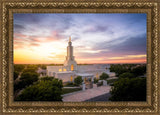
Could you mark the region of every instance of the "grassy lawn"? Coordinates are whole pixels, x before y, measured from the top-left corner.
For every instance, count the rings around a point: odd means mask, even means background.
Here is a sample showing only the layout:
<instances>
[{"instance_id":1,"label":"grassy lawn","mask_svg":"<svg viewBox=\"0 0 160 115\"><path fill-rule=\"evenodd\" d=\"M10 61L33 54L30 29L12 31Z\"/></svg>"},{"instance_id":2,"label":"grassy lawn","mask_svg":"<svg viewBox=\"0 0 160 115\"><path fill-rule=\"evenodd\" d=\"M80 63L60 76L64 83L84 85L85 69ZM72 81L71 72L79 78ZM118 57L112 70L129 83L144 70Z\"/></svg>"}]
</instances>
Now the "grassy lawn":
<instances>
[{"instance_id":1,"label":"grassy lawn","mask_svg":"<svg viewBox=\"0 0 160 115\"><path fill-rule=\"evenodd\" d=\"M64 85L64 87L75 87L77 85L71 84L68 84Z\"/></svg>"},{"instance_id":2,"label":"grassy lawn","mask_svg":"<svg viewBox=\"0 0 160 115\"><path fill-rule=\"evenodd\" d=\"M63 85L65 87L74 87L79 86L74 83L68 83Z\"/></svg>"},{"instance_id":3,"label":"grassy lawn","mask_svg":"<svg viewBox=\"0 0 160 115\"><path fill-rule=\"evenodd\" d=\"M80 88L73 88L75 89L69 88L63 88L62 90L62 94L65 94L78 91L83 90Z\"/></svg>"}]
</instances>

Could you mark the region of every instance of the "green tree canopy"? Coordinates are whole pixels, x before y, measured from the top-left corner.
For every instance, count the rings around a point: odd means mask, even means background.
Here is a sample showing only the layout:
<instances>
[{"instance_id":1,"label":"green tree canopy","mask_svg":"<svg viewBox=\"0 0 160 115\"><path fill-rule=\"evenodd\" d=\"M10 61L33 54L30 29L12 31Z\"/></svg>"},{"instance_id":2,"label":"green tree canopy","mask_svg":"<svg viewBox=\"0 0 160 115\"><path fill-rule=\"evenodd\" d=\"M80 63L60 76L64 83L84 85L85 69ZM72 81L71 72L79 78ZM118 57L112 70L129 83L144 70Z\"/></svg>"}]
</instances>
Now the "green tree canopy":
<instances>
[{"instance_id":1,"label":"green tree canopy","mask_svg":"<svg viewBox=\"0 0 160 115\"><path fill-rule=\"evenodd\" d=\"M94 78L94 83L98 83L98 79Z\"/></svg>"},{"instance_id":2,"label":"green tree canopy","mask_svg":"<svg viewBox=\"0 0 160 115\"><path fill-rule=\"evenodd\" d=\"M133 78L135 76L131 73L127 72L123 73L118 77L121 78Z\"/></svg>"},{"instance_id":3,"label":"green tree canopy","mask_svg":"<svg viewBox=\"0 0 160 115\"><path fill-rule=\"evenodd\" d=\"M39 66L40 68L45 69L46 69L46 65L43 64Z\"/></svg>"},{"instance_id":4,"label":"green tree canopy","mask_svg":"<svg viewBox=\"0 0 160 115\"><path fill-rule=\"evenodd\" d=\"M14 88L15 92L17 90L19 90L26 87L27 86L31 85L35 82L38 81L38 74L29 72L25 72L27 73L22 73L20 79L21 80L17 82L14 84Z\"/></svg>"},{"instance_id":5,"label":"green tree canopy","mask_svg":"<svg viewBox=\"0 0 160 115\"><path fill-rule=\"evenodd\" d=\"M45 79L46 80L41 80L23 90L21 94L15 99L18 101L62 101L62 96L61 98L62 90L62 86L63 88L62 81L54 78L53 80L49 80Z\"/></svg>"},{"instance_id":6,"label":"green tree canopy","mask_svg":"<svg viewBox=\"0 0 160 115\"><path fill-rule=\"evenodd\" d=\"M112 64L110 68L111 73L112 72L115 72L117 77L119 77L120 74L130 71L130 66L129 66L125 64Z\"/></svg>"},{"instance_id":7,"label":"green tree canopy","mask_svg":"<svg viewBox=\"0 0 160 115\"><path fill-rule=\"evenodd\" d=\"M19 73L16 71L14 71L14 79L15 81L18 77Z\"/></svg>"},{"instance_id":8,"label":"green tree canopy","mask_svg":"<svg viewBox=\"0 0 160 115\"><path fill-rule=\"evenodd\" d=\"M34 68L26 68L28 69L24 69L23 73L29 72L34 73L36 73L36 69Z\"/></svg>"},{"instance_id":9,"label":"green tree canopy","mask_svg":"<svg viewBox=\"0 0 160 115\"><path fill-rule=\"evenodd\" d=\"M130 79L128 78L124 78L117 80L119 81L114 82L114 86L110 92L111 94L110 100L113 101L146 101L146 78L141 78L137 77L135 78Z\"/></svg>"},{"instance_id":10,"label":"green tree canopy","mask_svg":"<svg viewBox=\"0 0 160 115\"><path fill-rule=\"evenodd\" d=\"M48 76L40 78L40 80L53 80L54 78L55 77L51 77Z\"/></svg>"},{"instance_id":11,"label":"green tree canopy","mask_svg":"<svg viewBox=\"0 0 160 115\"><path fill-rule=\"evenodd\" d=\"M25 67L25 65L21 64L14 64L14 71L17 71L18 73L23 71L23 70Z\"/></svg>"},{"instance_id":12,"label":"green tree canopy","mask_svg":"<svg viewBox=\"0 0 160 115\"><path fill-rule=\"evenodd\" d=\"M33 82L34 82L38 80L38 74L37 73L25 72L26 73L22 73L20 79L20 80L24 80L30 82L28 81Z\"/></svg>"},{"instance_id":13,"label":"green tree canopy","mask_svg":"<svg viewBox=\"0 0 160 115\"><path fill-rule=\"evenodd\" d=\"M136 76L140 76L145 74L146 72L146 66L140 66L138 67L134 68L130 71Z\"/></svg>"},{"instance_id":14,"label":"green tree canopy","mask_svg":"<svg viewBox=\"0 0 160 115\"><path fill-rule=\"evenodd\" d=\"M38 68L38 64L29 64L28 63L27 68L31 68L37 70Z\"/></svg>"},{"instance_id":15,"label":"green tree canopy","mask_svg":"<svg viewBox=\"0 0 160 115\"><path fill-rule=\"evenodd\" d=\"M27 85L26 86L26 81L25 80L21 80L19 81L14 83L14 91L20 90L26 87Z\"/></svg>"},{"instance_id":16,"label":"green tree canopy","mask_svg":"<svg viewBox=\"0 0 160 115\"><path fill-rule=\"evenodd\" d=\"M74 80L74 83L78 85L80 85L83 81L81 76L77 76Z\"/></svg>"},{"instance_id":17,"label":"green tree canopy","mask_svg":"<svg viewBox=\"0 0 160 115\"><path fill-rule=\"evenodd\" d=\"M146 72L146 65L144 64L139 65L141 64L111 64L110 70L111 72L115 72L117 77L119 77L122 73L129 72L133 74L134 74L135 77L142 75L144 75Z\"/></svg>"},{"instance_id":18,"label":"green tree canopy","mask_svg":"<svg viewBox=\"0 0 160 115\"><path fill-rule=\"evenodd\" d=\"M100 80L105 80L110 77L109 76L107 73L102 73L100 76Z\"/></svg>"}]
</instances>

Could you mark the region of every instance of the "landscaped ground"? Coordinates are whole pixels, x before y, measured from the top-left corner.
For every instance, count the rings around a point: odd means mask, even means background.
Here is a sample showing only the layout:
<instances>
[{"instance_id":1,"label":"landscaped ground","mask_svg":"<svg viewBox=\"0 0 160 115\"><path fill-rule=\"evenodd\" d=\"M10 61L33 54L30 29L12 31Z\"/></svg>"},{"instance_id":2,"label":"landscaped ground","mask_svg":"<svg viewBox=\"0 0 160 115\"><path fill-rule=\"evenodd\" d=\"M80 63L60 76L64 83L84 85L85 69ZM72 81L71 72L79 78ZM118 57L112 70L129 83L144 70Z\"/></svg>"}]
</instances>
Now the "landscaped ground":
<instances>
[{"instance_id":1,"label":"landscaped ground","mask_svg":"<svg viewBox=\"0 0 160 115\"><path fill-rule=\"evenodd\" d=\"M91 101L93 102L98 101L109 101L109 97L112 95L109 93L108 93L101 95L87 100L84 101L88 102L92 102Z\"/></svg>"},{"instance_id":2,"label":"landscaped ground","mask_svg":"<svg viewBox=\"0 0 160 115\"><path fill-rule=\"evenodd\" d=\"M81 88L63 88L62 91L63 93L61 94L65 94L74 92L82 90Z\"/></svg>"},{"instance_id":3,"label":"landscaped ground","mask_svg":"<svg viewBox=\"0 0 160 115\"><path fill-rule=\"evenodd\" d=\"M92 89L88 89L84 91L78 91L76 94L76 92L69 94L63 95L63 100L62 98L63 102L81 102L86 101L92 99L91 102L94 98L99 97L102 101L102 97L107 98L109 97L104 96L104 95L109 93L111 88L110 86L104 86L96 87L95 83L94 86ZM108 96L110 96L109 94Z\"/></svg>"}]
</instances>

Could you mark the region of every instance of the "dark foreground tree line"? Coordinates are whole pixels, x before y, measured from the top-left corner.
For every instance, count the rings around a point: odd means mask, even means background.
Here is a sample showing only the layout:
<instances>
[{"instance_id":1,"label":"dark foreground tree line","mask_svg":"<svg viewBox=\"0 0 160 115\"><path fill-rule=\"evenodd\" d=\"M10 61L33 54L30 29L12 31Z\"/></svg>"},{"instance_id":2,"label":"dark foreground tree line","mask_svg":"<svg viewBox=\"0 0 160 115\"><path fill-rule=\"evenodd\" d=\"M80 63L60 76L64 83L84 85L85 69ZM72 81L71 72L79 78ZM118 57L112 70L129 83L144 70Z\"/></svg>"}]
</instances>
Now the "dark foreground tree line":
<instances>
[{"instance_id":1,"label":"dark foreground tree line","mask_svg":"<svg viewBox=\"0 0 160 115\"><path fill-rule=\"evenodd\" d=\"M115 72L117 77L118 77L122 74L126 72L132 73L135 77L143 75L146 73L146 64L112 64L110 68L111 73L112 72Z\"/></svg>"},{"instance_id":2,"label":"dark foreground tree line","mask_svg":"<svg viewBox=\"0 0 160 115\"><path fill-rule=\"evenodd\" d=\"M56 79L52 77L45 77L39 80L38 77L39 76L36 72L37 68L38 67L33 65L25 66L17 65L19 66L15 67L14 78L15 79L14 88L15 94L17 93L18 94L15 98L16 101L62 101L61 93L62 94L63 94L62 89L63 85L61 80ZM111 94L110 100L113 101L146 101L146 78L144 77L138 77L143 75L146 73L146 69L145 65L125 65L119 64L117 65L111 65L111 71L115 72L118 78L114 83L112 88L110 92ZM75 80L75 84L79 86L82 82L82 78L78 76ZM102 81L102 79L106 80L109 76L105 73L104 73L99 77ZM18 78L19 74L22 77Z\"/></svg>"},{"instance_id":3,"label":"dark foreground tree line","mask_svg":"<svg viewBox=\"0 0 160 115\"><path fill-rule=\"evenodd\" d=\"M122 78L117 81L115 81L114 85L111 90L110 92L111 94L110 100L113 101L146 101L146 78L142 77L144 78L129 78L125 77L127 78Z\"/></svg>"},{"instance_id":4,"label":"dark foreground tree line","mask_svg":"<svg viewBox=\"0 0 160 115\"><path fill-rule=\"evenodd\" d=\"M111 71L113 71L115 72L117 77L118 77L118 80L115 81L112 88L110 92L111 94L111 96L109 100L114 101L146 101L146 77L144 76L146 73L146 65L144 64L118 64L116 65L111 65Z\"/></svg>"},{"instance_id":5,"label":"dark foreground tree line","mask_svg":"<svg viewBox=\"0 0 160 115\"><path fill-rule=\"evenodd\" d=\"M46 77L44 78L43 78L38 81L34 84L24 89L21 93L16 99L16 101L62 101L62 96L61 98L62 90L62 86L63 88L62 81L52 77Z\"/></svg>"},{"instance_id":6,"label":"dark foreground tree line","mask_svg":"<svg viewBox=\"0 0 160 115\"><path fill-rule=\"evenodd\" d=\"M66 93L69 92L73 92L71 89L67 90L62 88L63 86L62 81L54 78L55 77L49 77L47 76L40 79L38 78L39 76L40 75L36 72L39 66L40 65L31 65L17 64L19 65L15 65L14 78L14 100L17 101L62 101L62 97L61 95ZM75 85L77 86L81 84L82 82L82 78L83 77L79 76L75 79ZM74 91L79 90L81 89L77 89ZM42 64L41 66L43 67Z\"/></svg>"}]
</instances>

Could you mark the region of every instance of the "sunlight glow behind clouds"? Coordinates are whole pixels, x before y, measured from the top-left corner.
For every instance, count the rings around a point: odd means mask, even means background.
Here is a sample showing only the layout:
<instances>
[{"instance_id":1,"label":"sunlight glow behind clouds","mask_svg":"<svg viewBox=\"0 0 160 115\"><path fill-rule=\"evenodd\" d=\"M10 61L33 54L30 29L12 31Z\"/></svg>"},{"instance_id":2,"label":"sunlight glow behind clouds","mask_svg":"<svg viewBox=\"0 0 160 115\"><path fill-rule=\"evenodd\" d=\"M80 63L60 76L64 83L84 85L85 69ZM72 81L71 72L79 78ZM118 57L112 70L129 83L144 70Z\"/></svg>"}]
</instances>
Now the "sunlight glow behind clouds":
<instances>
[{"instance_id":1,"label":"sunlight glow behind clouds","mask_svg":"<svg viewBox=\"0 0 160 115\"><path fill-rule=\"evenodd\" d=\"M146 60L146 56L141 55L146 55L146 14L100 14L22 14L18 14L14 14L14 63L63 63L65 59L66 53L66 48L68 44L68 39L70 35L72 38L72 43L74 47L74 55L78 63L91 63L96 61L96 63L119 63L121 59L127 59L126 62L140 62L144 63ZM142 57L137 58L137 56L142 56ZM131 60L127 60L128 59L133 59ZM141 60L137 59L141 58ZM32 60L36 60L35 62Z\"/></svg>"}]
</instances>

